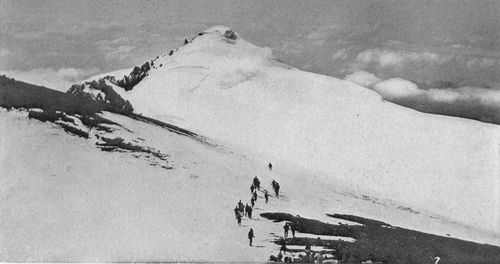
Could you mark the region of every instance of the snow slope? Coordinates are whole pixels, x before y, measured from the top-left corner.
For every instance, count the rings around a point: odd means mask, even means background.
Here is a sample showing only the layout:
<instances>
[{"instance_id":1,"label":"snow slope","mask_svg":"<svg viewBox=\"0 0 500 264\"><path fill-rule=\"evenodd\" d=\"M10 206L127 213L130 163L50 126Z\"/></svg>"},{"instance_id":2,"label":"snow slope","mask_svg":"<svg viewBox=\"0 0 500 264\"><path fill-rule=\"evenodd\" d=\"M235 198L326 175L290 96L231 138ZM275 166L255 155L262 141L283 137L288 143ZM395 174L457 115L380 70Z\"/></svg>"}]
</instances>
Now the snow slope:
<instances>
[{"instance_id":1,"label":"snow slope","mask_svg":"<svg viewBox=\"0 0 500 264\"><path fill-rule=\"evenodd\" d=\"M142 81L129 92L120 91L122 97L130 101L137 112L190 129L240 151L264 164L271 161L279 168L308 172L302 176L313 178L316 185L333 184L332 190L368 195L387 200L415 210L446 217L455 221L487 230L498 235L500 231L500 204L499 127L469 120L425 114L385 102L375 93L349 82L292 68L275 60L270 49L258 47L246 41L226 27L217 26L207 30L171 55L163 55L155 61L155 66Z\"/></svg>"},{"instance_id":2,"label":"snow slope","mask_svg":"<svg viewBox=\"0 0 500 264\"><path fill-rule=\"evenodd\" d=\"M499 245L498 127L468 120L423 114L382 101L378 95L361 87L333 78L297 70L274 60L269 49L257 47L229 33L227 28L214 27L168 56L158 58L148 76L129 92L107 83L133 104L137 112L153 116L210 137L209 144L176 134L152 124L105 112L102 116L121 125L112 127L114 132L91 131L89 139L68 135L56 125L27 118L26 112L0 110L0 257L2 261L102 262L137 261L264 261L279 248L270 241L283 232L282 225L260 218L260 212L285 212L336 224L338 220L327 217L326 213L352 214L426 232ZM236 224L233 209L238 201L249 202L251 181L256 174L269 190L273 178L280 182L283 199L272 199L264 205L259 197L252 221L244 217L241 227ZM104 152L95 147L96 133L109 138L118 137L167 154L169 170L157 165L148 154ZM255 247L248 247L247 232L251 226L255 232ZM274 162L273 172L266 169L269 161Z\"/></svg>"},{"instance_id":3,"label":"snow slope","mask_svg":"<svg viewBox=\"0 0 500 264\"><path fill-rule=\"evenodd\" d=\"M272 172L264 164L222 146L212 146L170 132L160 127L110 113L104 113L104 117L120 124L110 136L117 136L149 146L169 155L168 160L173 169L167 170L148 164L143 158L136 158L134 153L111 153L98 150L94 144L95 138L86 139L66 134L54 124L27 119L27 112L0 110L0 126L2 176L0 180L0 256L3 261L40 262L97 261L101 262L138 261L244 261L263 262L271 254L276 254L278 247L269 241L283 232L282 224L269 221L259 216L261 212L283 211L334 223L343 221L326 217L325 213L349 213L377 218L398 225L414 226L420 230L498 244L500 238L489 233L420 214L400 210L382 203L374 203L338 192L335 185L319 184L314 177L303 177L305 172L276 167ZM264 204L261 197L257 202L253 221L243 217L242 226L238 226L232 210L239 199L248 204L250 197L249 186L254 175L259 175L263 187L268 188L273 178L280 181L284 199L270 198L269 204ZM251 226L255 232L254 247L249 247L246 235Z\"/></svg>"}]
</instances>

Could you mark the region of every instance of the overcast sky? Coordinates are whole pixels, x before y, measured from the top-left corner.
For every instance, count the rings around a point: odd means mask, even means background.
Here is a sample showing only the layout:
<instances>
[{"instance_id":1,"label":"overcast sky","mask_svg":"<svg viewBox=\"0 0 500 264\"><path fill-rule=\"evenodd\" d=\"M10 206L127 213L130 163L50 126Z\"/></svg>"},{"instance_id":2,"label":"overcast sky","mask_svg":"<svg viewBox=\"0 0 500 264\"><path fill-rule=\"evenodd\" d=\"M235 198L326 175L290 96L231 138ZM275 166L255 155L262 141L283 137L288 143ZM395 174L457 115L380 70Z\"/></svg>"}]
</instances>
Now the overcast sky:
<instances>
[{"instance_id":1,"label":"overcast sky","mask_svg":"<svg viewBox=\"0 0 500 264\"><path fill-rule=\"evenodd\" d=\"M182 44L184 37L190 37L210 26L220 24L233 28L242 37L260 46L269 46L279 58L292 66L341 78L353 72L366 71L383 80L396 77L411 81L418 85L418 89L470 87L479 87L493 91L500 91L500 1L427 0L313 1L66 1L16 1L0 0L0 70L8 73L19 79L36 80L63 87L74 81L94 74L133 66L164 53Z\"/></svg>"}]
</instances>

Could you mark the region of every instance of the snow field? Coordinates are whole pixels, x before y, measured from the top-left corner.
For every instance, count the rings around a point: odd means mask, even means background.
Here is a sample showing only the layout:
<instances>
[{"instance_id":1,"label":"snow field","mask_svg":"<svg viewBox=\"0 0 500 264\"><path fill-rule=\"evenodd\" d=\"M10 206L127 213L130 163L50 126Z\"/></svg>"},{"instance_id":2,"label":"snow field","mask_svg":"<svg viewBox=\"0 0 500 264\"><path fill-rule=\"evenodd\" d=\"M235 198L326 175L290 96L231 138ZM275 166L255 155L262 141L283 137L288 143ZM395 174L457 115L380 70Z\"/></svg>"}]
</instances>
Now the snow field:
<instances>
[{"instance_id":1,"label":"snow field","mask_svg":"<svg viewBox=\"0 0 500 264\"><path fill-rule=\"evenodd\" d=\"M269 160L306 171L319 182L332 182L353 193L361 193L407 205L414 209L449 218L466 225L472 225L497 234L500 229L499 147L500 127L469 120L424 114L383 101L376 93L348 82L287 67L275 62L268 48L260 48L240 38L229 44L221 34L226 28L216 27L182 47L171 56L161 57L158 62L165 66L154 70L130 92L123 92L123 97L130 101L137 112L190 129L249 155L265 157Z\"/></svg>"},{"instance_id":2,"label":"snow field","mask_svg":"<svg viewBox=\"0 0 500 264\"><path fill-rule=\"evenodd\" d=\"M0 116L1 131L2 145L0 159L3 168L0 186L1 204L0 245L2 260L45 261L203 261L261 261L276 253L278 246L269 242L283 234L283 223L274 223L259 216L260 212L286 212L337 224L337 219L326 217L326 213L350 213L398 224L413 225L422 230L431 230L483 241L500 241L489 233L482 236L474 230L423 215L417 215L353 197L336 191L338 187L316 179L295 168L284 167L279 163L274 164L273 172L267 169L267 162L250 158L225 146L212 147L169 132L161 128L109 113L103 115L125 127L107 137L119 136L128 140L142 138L141 143L155 148L169 155L170 164L175 169L167 170L152 166L128 153L107 153L94 148L94 139L87 140L68 135L55 125L27 119L25 112L2 112ZM254 210L254 219L243 218L242 226L238 226L232 209L240 199L245 203L250 201L250 186L255 175L259 176L262 186L271 192L270 183L275 178L280 184L284 199L271 198L267 205L260 196ZM248 247L247 232L251 226L255 233L254 247Z\"/></svg>"}]
</instances>

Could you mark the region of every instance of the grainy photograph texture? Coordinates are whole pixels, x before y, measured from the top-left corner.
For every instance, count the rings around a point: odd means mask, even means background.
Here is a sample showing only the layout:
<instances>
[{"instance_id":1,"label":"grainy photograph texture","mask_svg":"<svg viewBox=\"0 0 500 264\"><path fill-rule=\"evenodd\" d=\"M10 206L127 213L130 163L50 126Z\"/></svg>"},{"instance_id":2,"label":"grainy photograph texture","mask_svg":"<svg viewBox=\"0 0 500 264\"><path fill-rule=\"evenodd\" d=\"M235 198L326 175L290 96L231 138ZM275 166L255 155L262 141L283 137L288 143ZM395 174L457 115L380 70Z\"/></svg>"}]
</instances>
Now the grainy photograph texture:
<instances>
[{"instance_id":1,"label":"grainy photograph texture","mask_svg":"<svg viewBox=\"0 0 500 264\"><path fill-rule=\"evenodd\" d=\"M305 1L214 1L0 0L0 262L105 262L310 263L415 263L419 264L476 263L500 263L500 1L439 0Z\"/></svg>"}]
</instances>

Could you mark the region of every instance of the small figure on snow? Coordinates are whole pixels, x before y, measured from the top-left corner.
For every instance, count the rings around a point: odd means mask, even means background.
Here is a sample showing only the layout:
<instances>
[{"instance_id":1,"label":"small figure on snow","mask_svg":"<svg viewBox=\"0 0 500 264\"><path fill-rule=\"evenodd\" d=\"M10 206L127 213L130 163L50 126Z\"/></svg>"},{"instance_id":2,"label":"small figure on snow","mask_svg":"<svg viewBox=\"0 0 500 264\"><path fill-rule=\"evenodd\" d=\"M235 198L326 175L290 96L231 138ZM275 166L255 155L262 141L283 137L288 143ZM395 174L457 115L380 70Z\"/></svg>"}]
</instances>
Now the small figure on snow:
<instances>
[{"instance_id":1,"label":"small figure on snow","mask_svg":"<svg viewBox=\"0 0 500 264\"><path fill-rule=\"evenodd\" d=\"M308 256L308 263L314 263L315 259L315 252L311 251L310 254L306 254L308 253L305 254Z\"/></svg>"},{"instance_id":2,"label":"small figure on snow","mask_svg":"<svg viewBox=\"0 0 500 264\"><path fill-rule=\"evenodd\" d=\"M272 182L272 186L275 192L276 197L279 198L279 190L280 188L279 183L274 180Z\"/></svg>"},{"instance_id":3,"label":"small figure on snow","mask_svg":"<svg viewBox=\"0 0 500 264\"><path fill-rule=\"evenodd\" d=\"M272 166L273 166L270 161L268 165L269 170L272 170Z\"/></svg>"},{"instance_id":4,"label":"small figure on snow","mask_svg":"<svg viewBox=\"0 0 500 264\"><path fill-rule=\"evenodd\" d=\"M252 211L253 211L252 207L248 207L247 210L247 214L249 219L252 219Z\"/></svg>"},{"instance_id":5,"label":"small figure on snow","mask_svg":"<svg viewBox=\"0 0 500 264\"><path fill-rule=\"evenodd\" d=\"M320 253L318 253L316 259L316 263L322 264L323 262L323 255Z\"/></svg>"},{"instance_id":6,"label":"small figure on snow","mask_svg":"<svg viewBox=\"0 0 500 264\"><path fill-rule=\"evenodd\" d=\"M264 194L265 200L266 205L268 203L269 195L267 190L265 190Z\"/></svg>"},{"instance_id":7,"label":"small figure on snow","mask_svg":"<svg viewBox=\"0 0 500 264\"><path fill-rule=\"evenodd\" d=\"M288 250L286 246L286 242L284 238L282 237L280 240L281 247L280 248L280 254L281 252L281 251L286 252Z\"/></svg>"},{"instance_id":8,"label":"small figure on snow","mask_svg":"<svg viewBox=\"0 0 500 264\"><path fill-rule=\"evenodd\" d=\"M240 214L240 210L238 206L239 205L237 205L234 210L235 214L235 218L236 217Z\"/></svg>"},{"instance_id":9,"label":"small figure on snow","mask_svg":"<svg viewBox=\"0 0 500 264\"><path fill-rule=\"evenodd\" d=\"M250 207L247 202L246 205L244 207L244 215L247 216L248 214L248 208Z\"/></svg>"},{"instance_id":10,"label":"small figure on snow","mask_svg":"<svg viewBox=\"0 0 500 264\"><path fill-rule=\"evenodd\" d=\"M248 234L249 244L251 247L252 245L253 238L255 238L254 233L252 228L250 228L250 230Z\"/></svg>"},{"instance_id":11,"label":"small figure on snow","mask_svg":"<svg viewBox=\"0 0 500 264\"><path fill-rule=\"evenodd\" d=\"M242 218L240 214L236 214L238 215L236 216L238 225L241 225L241 222Z\"/></svg>"},{"instance_id":12,"label":"small figure on snow","mask_svg":"<svg viewBox=\"0 0 500 264\"><path fill-rule=\"evenodd\" d=\"M290 229L294 238L295 238L295 234L296 228L295 223L291 223L290 225Z\"/></svg>"},{"instance_id":13,"label":"small figure on snow","mask_svg":"<svg viewBox=\"0 0 500 264\"><path fill-rule=\"evenodd\" d=\"M260 181L256 175L253 180L253 184L257 190L260 190Z\"/></svg>"},{"instance_id":14,"label":"small figure on snow","mask_svg":"<svg viewBox=\"0 0 500 264\"><path fill-rule=\"evenodd\" d=\"M286 238L288 236L288 232L290 227L288 222L283 226L284 230L284 237Z\"/></svg>"},{"instance_id":15,"label":"small figure on snow","mask_svg":"<svg viewBox=\"0 0 500 264\"><path fill-rule=\"evenodd\" d=\"M243 206L244 208L242 201L241 203L241 199L238 203L238 207L240 211L240 213L243 213L244 209Z\"/></svg>"},{"instance_id":16,"label":"small figure on snow","mask_svg":"<svg viewBox=\"0 0 500 264\"><path fill-rule=\"evenodd\" d=\"M311 251L311 244L308 238L306 236L305 241L305 249L306 253Z\"/></svg>"}]
</instances>

